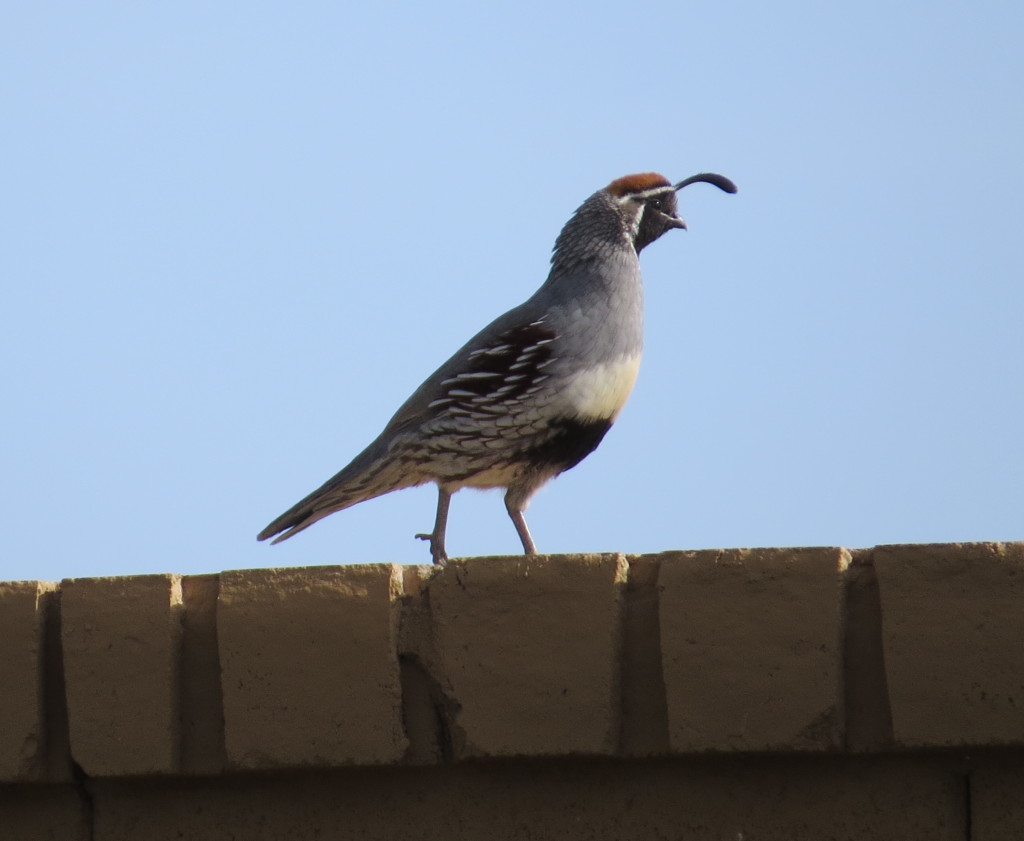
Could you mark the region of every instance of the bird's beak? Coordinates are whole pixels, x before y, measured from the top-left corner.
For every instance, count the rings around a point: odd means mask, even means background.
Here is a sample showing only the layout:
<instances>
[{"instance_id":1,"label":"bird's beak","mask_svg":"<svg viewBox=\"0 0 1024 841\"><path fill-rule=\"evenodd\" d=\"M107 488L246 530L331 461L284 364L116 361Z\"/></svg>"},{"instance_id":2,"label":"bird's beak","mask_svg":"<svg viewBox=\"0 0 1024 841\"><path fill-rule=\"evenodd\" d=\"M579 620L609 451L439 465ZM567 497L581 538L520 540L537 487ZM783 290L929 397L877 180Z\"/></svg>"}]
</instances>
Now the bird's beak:
<instances>
[{"instance_id":1,"label":"bird's beak","mask_svg":"<svg viewBox=\"0 0 1024 841\"><path fill-rule=\"evenodd\" d=\"M687 226L685 222L681 217L676 216L674 217L668 217L669 221L669 228L677 228L687 230Z\"/></svg>"}]
</instances>

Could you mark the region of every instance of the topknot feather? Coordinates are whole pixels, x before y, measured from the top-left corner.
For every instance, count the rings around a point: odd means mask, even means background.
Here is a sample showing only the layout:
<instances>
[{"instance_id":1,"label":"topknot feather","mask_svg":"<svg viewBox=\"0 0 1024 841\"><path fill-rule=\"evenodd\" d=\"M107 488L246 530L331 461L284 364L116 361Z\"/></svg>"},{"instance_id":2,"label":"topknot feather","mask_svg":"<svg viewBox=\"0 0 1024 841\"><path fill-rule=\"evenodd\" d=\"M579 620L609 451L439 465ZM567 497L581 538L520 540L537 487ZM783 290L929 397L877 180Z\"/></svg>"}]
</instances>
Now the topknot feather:
<instances>
[{"instance_id":1,"label":"topknot feather","mask_svg":"<svg viewBox=\"0 0 1024 841\"><path fill-rule=\"evenodd\" d=\"M671 182L660 174L652 172L624 176L612 181L606 189L609 193L619 199L630 194L641 193L660 188L671 187Z\"/></svg>"}]
</instances>

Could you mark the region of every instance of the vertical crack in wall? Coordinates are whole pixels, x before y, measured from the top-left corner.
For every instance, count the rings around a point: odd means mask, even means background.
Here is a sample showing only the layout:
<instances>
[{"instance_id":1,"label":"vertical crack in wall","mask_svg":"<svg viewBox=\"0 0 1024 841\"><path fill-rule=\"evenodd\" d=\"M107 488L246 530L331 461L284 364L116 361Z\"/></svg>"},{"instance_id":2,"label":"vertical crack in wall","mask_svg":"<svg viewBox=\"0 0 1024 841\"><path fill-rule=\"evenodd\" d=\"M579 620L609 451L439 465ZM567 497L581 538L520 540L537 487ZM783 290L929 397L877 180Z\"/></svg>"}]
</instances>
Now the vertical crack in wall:
<instances>
[{"instance_id":1,"label":"vertical crack in wall","mask_svg":"<svg viewBox=\"0 0 1024 841\"><path fill-rule=\"evenodd\" d=\"M42 596L44 616L42 679L43 695L43 750L49 780L71 780L77 797L86 841L93 841L96 835L94 802L91 779L82 767L74 761L71 753L69 717L65 678L62 633L61 591L57 589Z\"/></svg>"},{"instance_id":2,"label":"vertical crack in wall","mask_svg":"<svg viewBox=\"0 0 1024 841\"><path fill-rule=\"evenodd\" d=\"M42 669L42 757L49 779L72 779L72 774L68 709L64 674L61 609L61 591L57 589L42 595L41 599L43 614Z\"/></svg>"},{"instance_id":3,"label":"vertical crack in wall","mask_svg":"<svg viewBox=\"0 0 1024 841\"><path fill-rule=\"evenodd\" d=\"M667 753L669 748L667 700L663 671L658 580L661 563L660 556L630 556L628 577L622 615L621 686L621 724L619 750L622 755L647 755Z\"/></svg>"},{"instance_id":4,"label":"vertical crack in wall","mask_svg":"<svg viewBox=\"0 0 1024 841\"><path fill-rule=\"evenodd\" d=\"M96 836L95 801L92 789L92 782L90 777L78 763L72 760L71 767L71 775L79 798L82 820L85 830L84 838L88 841L94 841Z\"/></svg>"},{"instance_id":5,"label":"vertical crack in wall","mask_svg":"<svg viewBox=\"0 0 1024 841\"><path fill-rule=\"evenodd\" d=\"M842 575L842 648L846 746L849 751L861 752L890 749L894 741L892 717L884 659L882 628L883 620L879 585L872 558L872 550L856 550L851 553L851 561Z\"/></svg>"},{"instance_id":6,"label":"vertical crack in wall","mask_svg":"<svg viewBox=\"0 0 1024 841\"><path fill-rule=\"evenodd\" d=\"M446 694L438 678L438 658L434 642L427 580L435 571L429 568L411 567L406 569L404 576L405 594L401 599L399 622L398 656L400 675L403 725L409 744L404 760L413 764L450 763L455 759L453 724L459 708L457 702Z\"/></svg>"},{"instance_id":7,"label":"vertical crack in wall","mask_svg":"<svg viewBox=\"0 0 1024 841\"><path fill-rule=\"evenodd\" d=\"M180 755L181 769L184 773L220 773L226 766L225 728L217 630L217 603L220 585L219 575L186 576L182 580L182 631L180 639L179 704L181 731Z\"/></svg>"},{"instance_id":8,"label":"vertical crack in wall","mask_svg":"<svg viewBox=\"0 0 1024 841\"><path fill-rule=\"evenodd\" d=\"M439 686L415 655L403 654L399 656L402 695L402 707L403 725L410 744L404 759L413 764L449 763L454 760L450 721L453 712Z\"/></svg>"}]
</instances>

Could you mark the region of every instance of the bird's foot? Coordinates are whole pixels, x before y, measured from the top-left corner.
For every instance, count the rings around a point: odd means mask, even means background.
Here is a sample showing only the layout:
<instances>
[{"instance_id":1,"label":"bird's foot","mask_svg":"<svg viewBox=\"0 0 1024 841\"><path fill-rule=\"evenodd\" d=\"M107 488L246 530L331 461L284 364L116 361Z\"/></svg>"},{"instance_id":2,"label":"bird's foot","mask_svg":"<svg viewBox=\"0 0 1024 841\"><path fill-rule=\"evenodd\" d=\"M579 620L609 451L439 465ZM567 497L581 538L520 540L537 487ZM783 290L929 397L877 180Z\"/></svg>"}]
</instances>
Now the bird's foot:
<instances>
[{"instance_id":1,"label":"bird's foot","mask_svg":"<svg viewBox=\"0 0 1024 841\"><path fill-rule=\"evenodd\" d=\"M430 551L434 565L446 566L448 559L443 543L437 540L436 536L432 533L419 533L414 536L417 539L428 541L430 545Z\"/></svg>"}]
</instances>

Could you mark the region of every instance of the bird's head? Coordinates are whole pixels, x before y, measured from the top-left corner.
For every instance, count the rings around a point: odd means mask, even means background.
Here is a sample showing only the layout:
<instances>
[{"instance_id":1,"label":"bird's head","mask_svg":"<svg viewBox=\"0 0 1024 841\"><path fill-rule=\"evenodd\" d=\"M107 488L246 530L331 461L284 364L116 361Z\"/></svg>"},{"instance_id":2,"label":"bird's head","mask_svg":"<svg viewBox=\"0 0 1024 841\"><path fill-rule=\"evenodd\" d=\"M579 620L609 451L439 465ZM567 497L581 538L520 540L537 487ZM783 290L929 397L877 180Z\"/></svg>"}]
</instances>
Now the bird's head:
<instances>
[{"instance_id":1,"label":"bird's head","mask_svg":"<svg viewBox=\"0 0 1024 841\"><path fill-rule=\"evenodd\" d=\"M730 179L714 173L699 173L674 185L663 176L656 173L640 173L619 178L611 182L603 191L609 196L620 215L624 229L631 240L637 253L672 228L686 228L685 222L678 214L676 192L691 184L700 182L709 183L726 192L735 193L738 189Z\"/></svg>"},{"instance_id":2,"label":"bird's head","mask_svg":"<svg viewBox=\"0 0 1024 841\"><path fill-rule=\"evenodd\" d=\"M697 182L710 183L727 192L736 193L736 187L731 180L715 173L699 173L674 185L661 175L654 173L641 173L618 178L588 198L564 227L556 241L552 259L552 276L560 276L589 261L605 259L621 254L623 248L637 253L671 229L687 227L677 210L676 193L684 187Z\"/></svg>"}]
</instances>

